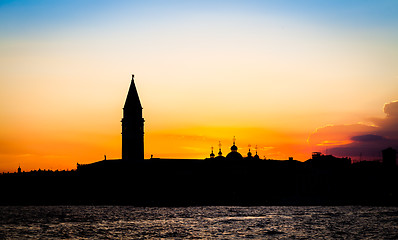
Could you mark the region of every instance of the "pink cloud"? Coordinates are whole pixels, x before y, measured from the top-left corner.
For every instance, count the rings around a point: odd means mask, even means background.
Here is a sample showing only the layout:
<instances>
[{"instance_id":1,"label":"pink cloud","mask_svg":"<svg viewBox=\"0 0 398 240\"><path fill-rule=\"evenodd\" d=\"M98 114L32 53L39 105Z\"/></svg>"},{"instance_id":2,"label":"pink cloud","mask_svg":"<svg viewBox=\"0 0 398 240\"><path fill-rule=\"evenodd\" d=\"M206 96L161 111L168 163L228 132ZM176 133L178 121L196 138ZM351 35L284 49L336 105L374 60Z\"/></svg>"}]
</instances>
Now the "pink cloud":
<instances>
[{"instance_id":1,"label":"pink cloud","mask_svg":"<svg viewBox=\"0 0 398 240\"><path fill-rule=\"evenodd\" d=\"M361 155L365 158L369 158L372 159L380 157L381 150L389 147L398 148L398 101L388 103L384 105L384 111L387 117L383 118L373 119L374 126L362 124L338 125L332 125L317 129L308 139L309 143L314 146L332 146L328 149L328 153L338 156L346 156L355 157Z\"/></svg>"}]
</instances>

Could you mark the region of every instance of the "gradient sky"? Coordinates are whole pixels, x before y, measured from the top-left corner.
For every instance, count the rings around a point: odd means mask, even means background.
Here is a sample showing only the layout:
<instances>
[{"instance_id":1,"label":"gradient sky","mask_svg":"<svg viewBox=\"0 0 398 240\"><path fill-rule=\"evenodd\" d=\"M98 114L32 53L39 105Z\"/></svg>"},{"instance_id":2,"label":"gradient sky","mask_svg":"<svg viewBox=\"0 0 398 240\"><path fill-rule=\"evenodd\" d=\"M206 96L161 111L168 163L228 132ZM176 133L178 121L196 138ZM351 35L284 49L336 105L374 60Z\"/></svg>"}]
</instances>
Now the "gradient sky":
<instances>
[{"instance_id":1,"label":"gradient sky","mask_svg":"<svg viewBox=\"0 0 398 240\"><path fill-rule=\"evenodd\" d=\"M217 148L220 140L224 155L228 153L234 135L240 152L245 156L249 144L258 146L259 156L268 158L286 159L290 156L303 161L310 158L312 151L328 152L340 156L379 158L379 148L398 147L398 107L394 101L398 100L398 1L126 1L0 1L0 172L15 171L19 164L23 170L39 169L74 169L77 163L88 163L101 160L106 153L108 159L121 157L121 127L122 109L133 72L144 110L145 126L145 157L194 158L209 157L211 145ZM377 150L360 149L364 141L368 144L378 140Z\"/></svg>"}]
</instances>

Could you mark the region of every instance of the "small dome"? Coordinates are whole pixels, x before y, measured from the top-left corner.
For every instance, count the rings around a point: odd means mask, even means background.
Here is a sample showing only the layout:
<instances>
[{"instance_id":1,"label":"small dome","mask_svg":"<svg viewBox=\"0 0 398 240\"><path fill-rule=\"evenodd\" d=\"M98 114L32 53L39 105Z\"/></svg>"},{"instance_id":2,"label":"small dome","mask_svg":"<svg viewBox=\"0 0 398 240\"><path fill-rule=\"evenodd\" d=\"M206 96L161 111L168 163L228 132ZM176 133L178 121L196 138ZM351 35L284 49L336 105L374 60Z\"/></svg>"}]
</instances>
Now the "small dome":
<instances>
[{"instance_id":1,"label":"small dome","mask_svg":"<svg viewBox=\"0 0 398 240\"><path fill-rule=\"evenodd\" d=\"M235 144L230 148L232 152L233 151L237 151L237 149L238 149L236 145Z\"/></svg>"},{"instance_id":2,"label":"small dome","mask_svg":"<svg viewBox=\"0 0 398 240\"><path fill-rule=\"evenodd\" d=\"M249 152L247 154L248 157L252 157L252 154L249 149Z\"/></svg>"},{"instance_id":3,"label":"small dome","mask_svg":"<svg viewBox=\"0 0 398 240\"><path fill-rule=\"evenodd\" d=\"M211 158L214 158L215 156L216 155L212 152L210 155Z\"/></svg>"},{"instance_id":4,"label":"small dome","mask_svg":"<svg viewBox=\"0 0 398 240\"><path fill-rule=\"evenodd\" d=\"M254 159L259 160L260 159L257 153L256 154L254 157Z\"/></svg>"},{"instance_id":5,"label":"small dome","mask_svg":"<svg viewBox=\"0 0 398 240\"><path fill-rule=\"evenodd\" d=\"M233 142L233 146L230 148L232 152L236 152L238 148L237 147L235 144L235 141L236 139L234 135Z\"/></svg>"}]
</instances>

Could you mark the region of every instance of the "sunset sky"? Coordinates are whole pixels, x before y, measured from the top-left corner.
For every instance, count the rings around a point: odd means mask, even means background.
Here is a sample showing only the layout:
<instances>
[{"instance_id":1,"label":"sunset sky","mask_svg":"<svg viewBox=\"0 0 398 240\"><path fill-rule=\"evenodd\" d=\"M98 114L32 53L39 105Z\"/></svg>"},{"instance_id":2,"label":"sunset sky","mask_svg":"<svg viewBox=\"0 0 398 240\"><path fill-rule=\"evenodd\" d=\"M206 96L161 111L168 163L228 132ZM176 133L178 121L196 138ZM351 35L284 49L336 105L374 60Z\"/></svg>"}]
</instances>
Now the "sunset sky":
<instances>
[{"instance_id":1,"label":"sunset sky","mask_svg":"<svg viewBox=\"0 0 398 240\"><path fill-rule=\"evenodd\" d=\"M19 165L26 171L33 169L75 169L77 163L89 163L103 159L106 153L108 159L121 158L121 127L122 109L133 73L143 108L145 123L145 157L184 158L204 158L209 156L212 145L218 153L218 142L221 141L224 156L228 153L235 135L239 153L246 156L248 145L257 146L260 158L285 159L291 156L301 161L307 160L314 151L343 156L373 160L380 158L380 150L389 147L398 148L398 37L398 1L276 1L89 1L38 1L0 1L0 172L15 172Z\"/></svg>"}]
</instances>

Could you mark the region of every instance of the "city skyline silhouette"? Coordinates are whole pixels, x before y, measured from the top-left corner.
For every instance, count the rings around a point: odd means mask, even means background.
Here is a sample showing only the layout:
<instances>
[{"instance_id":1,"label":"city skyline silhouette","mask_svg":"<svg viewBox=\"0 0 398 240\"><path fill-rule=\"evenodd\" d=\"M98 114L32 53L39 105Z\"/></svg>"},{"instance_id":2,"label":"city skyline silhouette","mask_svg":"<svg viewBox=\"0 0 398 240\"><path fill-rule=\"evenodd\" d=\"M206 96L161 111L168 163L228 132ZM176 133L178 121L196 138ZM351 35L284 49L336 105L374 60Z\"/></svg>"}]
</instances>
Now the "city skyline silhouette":
<instances>
[{"instance_id":1,"label":"city skyline silhouette","mask_svg":"<svg viewBox=\"0 0 398 240\"><path fill-rule=\"evenodd\" d=\"M81 239L134 239L138 238L183 239L240 239L343 238L398 239L398 45L398 1L386 0L369 1L313 0L268 1L250 0L131 0L127 1L91 0L4 0L0 5L0 239Z\"/></svg>"},{"instance_id":2,"label":"city skyline silhouette","mask_svg":"<svg viewBox=\"0 0 398 240\"><path fill-rule=\"evenodd\" d=\"M121 121L122 125L122 145L121 143L122 152L121 156L112 159L118 159L134 161L141 161L145 159L144 154L144 124L143 109L136 85L134 79L134 74L132 74L131 82L123 108L123 117ZM375 161L382 162L381 150L393 146L394 142L395 127L394 124L397 119L398 100L385 105L384 110L387 116L384 120L387 126L380 125L378 128L382 129L390 127L392 131L383 134L393 138L387 140L385 137L374 134L370 134L354 136L349 139L354 140L344 146L354 145L355 150L355 144L368 143L364 146L372 151L378 153L378 156L372 159L367 159L368 155L362 158L362 150L360 150L360 155L359 162L364 161ZM218 141L218 157L213 153L214 148L211 144L211 153L209 158L204 156L195 159L207 159L248 160L252 159L261 160L281 160L294 159L294 156L290 156L284 159L273 159L266 156L260 157L258 154L258 146L255 147L255 155L253 158L251 151L251 144L248 145L248 151L246 155L239 153L235 143L236 139L235 135L232 140L232 146L230 152L226 151L226 156L222 155L221 141ZM344 157L350 157L350 164L352 154L349 147L345 149L340 147L333 147L329 150L329 154L337 153L337 156L341 156L343 151L348 154ZM21 164L19 163L17 171L21 173ZM336 126L328 126L323 129L333 128ZM154 154L150 154L150 159L153 159ZM171 156L171 159L178 159L178 157ZM37 169L47 169L39 166ZM84 165L91 165L83 161ZM170 159L170 157L162 157L165 159ZM78 161L77 166L82 166ZM312 152L312 156L318 152ZM107 160L106 154L103 160ZM327 155L327 148L324 153ZM373 128L372 132L377 132ZM157 155L155 159L160 159ZM379 121L384 121L381 118ZM184 159L191 159L189 158L181 158ZM311 140L309 136L308 141ZM316 131L313 135L317 134Z\"/></svg>"},{"instance_id":3,"label":"city skyline silhouette","mask_svg":"<svg viewBox=\"0 0 398 240\"><path fill-rule=\"evenodd\" d=\"M270 205L362 205L362 204L395 206L398 202L398 188L396 184L398 176L397 151L390 147L382 150L382 161L362 161L355 163L348 157L341 158L313 151L311 158L304 162L297 161L292 156L285 160L261 159L256 149L254 157L250 145L246 156L240 153L234 135L229 153L223 154L220 140L218 155L215 156L213 146L208 157L199 159L169 158L154 158L144 159L145 152L143 107L135 83L133 73L123 109L123 117L121 121L122 135L122 159L108 159L105 154L103 160L89 163L76 163L76 169L59 171L45 170L23 171L19 165L16 173L4 173L0 175L0 182L3 187L3 196L0 200L0 205L119 205L146 206L177 206L230 205L247 206ZM357 137L365 141L375 138L379 139L375 134ZM387 104L385 111L393 115L395 114ZM357 180L359 184L349 184Z\"/></svg>"},{"instance_id":4,"label":"city skyline silhouette","mask_svg":"<svg viewBox=\"0 0 398 240\"><path fill-rule=\"evenodd\" d=\"M143 163L145 150L144 137L145 132L144 129L143 107L135 83L134 74L132 74L132 78L123 109L122 128L122 155L120 164L115 161L111 164L104 154L104 160L100 162L89 164L81 164L77 163L77 170L91 171L95 172L98 164L101 166L102 172L109 165L110 168L119 169L123 164L130 163ZM234 162L235 161L254 161L267 160L265 156L264 159L259 158L256 145L254 157L251 152L251 145L248 145L249 149L246 157L239 153L236 144L236 137L234 136L232 140L232 145L229 152L224 157L221 148L222 145L220 140L218 145L219 149L217 158L214 152L213 146L209 157L203 160ZM345 168L349 167L352 163L351 158L346 157L342 158L338 158L331 155L326 155L319 152L312 152L312 158L305 161L311 166L317 166ZM394 169L396 165L396 150L391 147L382 150L382 161L384 166L389 166ZM369 134L367 135L355 137L364 141L368 141L374 144L372 139L385 140L381 137L376 135ZM385 106L385 112L394 114L394 107ZM294 157L289 157L289 162L293 162ZM152 154L150 160L154 159L158 160L160 158L153 158ZM114 167L112 164L121 165L118 167ZM169 163L175 164L175 159ZM19 166L18 170L19 174L21 170ZM383 145L387 143L384 140ZM371 146L377 148L378 146Z\"/></svg>"},{"instance_id":5,"label":"city skyline silhouette","mask_svg":"<svg viewBox=\"0 0 398 240\"><path fill-rule=\"evenodd\" d=\"M334 1L318 3L309 2L209 1L192 2L178 1L120 2L82 3L77 1L35 2L21 0L0 2L0 47L1 51L0 90L0 172L14 172L20 166L25 171L41 169L76 169L76 162L86 164L101 160L105 154L109 160L122 158L120 121L123 117L122 108L129 85L127 76L133 72L136 76L145 119L145 159L154 158L201 159L209 157L212 145L217 156L219 140L225 157L229 153L234 135L241 154L246 157L250 144L252 153L256 145L260 159L295 159L304 162L312 157L312 151L342 157L349 157L354 161L383 159L380 150L390 147L398 149L397 113L398 87L396 66L398 55L396 46L398 23L397 3L386 1L361 3Z\"/></svg>"}]
</instances>

